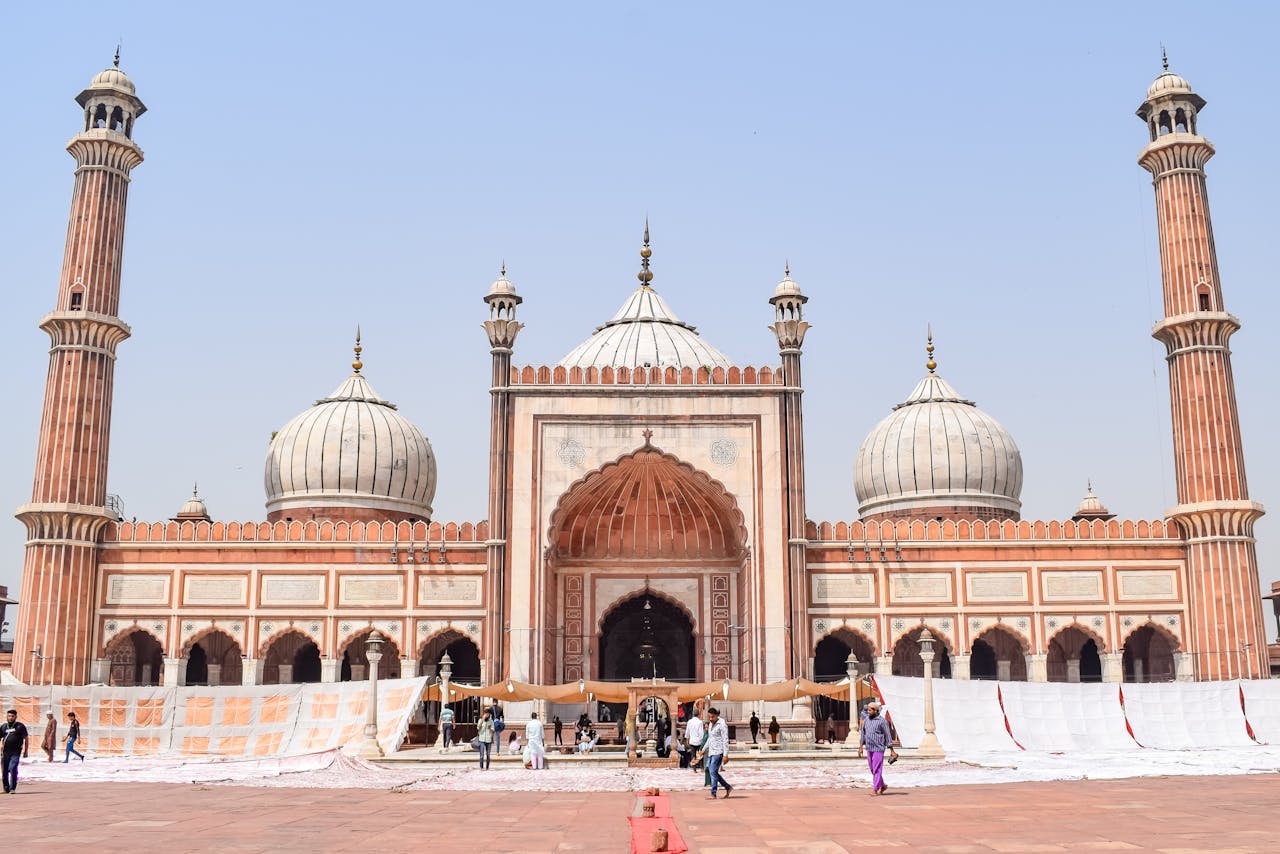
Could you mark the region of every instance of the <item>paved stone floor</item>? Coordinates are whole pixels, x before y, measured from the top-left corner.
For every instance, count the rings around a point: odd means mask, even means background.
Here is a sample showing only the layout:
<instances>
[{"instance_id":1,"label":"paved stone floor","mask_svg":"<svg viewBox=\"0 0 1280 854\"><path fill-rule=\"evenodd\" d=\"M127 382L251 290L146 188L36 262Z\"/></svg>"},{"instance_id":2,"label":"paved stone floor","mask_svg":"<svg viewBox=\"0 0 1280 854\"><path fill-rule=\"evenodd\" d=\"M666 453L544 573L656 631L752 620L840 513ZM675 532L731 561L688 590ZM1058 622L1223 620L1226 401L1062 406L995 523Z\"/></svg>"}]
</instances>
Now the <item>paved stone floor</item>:
<instances>
[{"instance_id":1,"label":"paved stone floor","mask_svg":"<svg viewBox=\"0 0 1280 854\"><path fill-rule=\"evenodd\" d=\"M672 815L695 854L840 853L878 850L947 852L1159 851L1171 854L1280 851L1280 779L1275 775L945 786L892 791L877 799L864 790L737 791L730 799L712 802L699 792L671 794ZM96 851L377 852L627 852L634 796L626 793L468 792L405 792L371 789L273 789L221 786L127 783L55 783L32 781L13 796L0 796L0 847L5 851Z\"/></svg>"}]
</instances>

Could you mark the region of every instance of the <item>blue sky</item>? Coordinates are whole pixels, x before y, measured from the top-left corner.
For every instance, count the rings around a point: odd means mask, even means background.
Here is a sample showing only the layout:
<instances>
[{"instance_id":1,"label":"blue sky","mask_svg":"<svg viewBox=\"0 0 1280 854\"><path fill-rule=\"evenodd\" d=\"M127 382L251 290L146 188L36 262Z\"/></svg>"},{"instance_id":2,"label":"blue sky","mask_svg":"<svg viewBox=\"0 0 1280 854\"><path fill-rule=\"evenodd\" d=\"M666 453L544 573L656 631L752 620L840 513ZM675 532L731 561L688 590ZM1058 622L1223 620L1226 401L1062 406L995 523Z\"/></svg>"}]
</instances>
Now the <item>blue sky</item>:
<instances>
[{"instance_id":1,"label":"blue sky","mask_svg":"<svg viewBox=\"0 0 1280 854\"><path fill-rule=\"evenodd\" d=\"M776 363L768 301L786 259L812 301L805 360L809 516L853 519L852 459L861 440L922 374L925 323L933 322L941 374L1011 430L1025 460L1024 518L1069 517L1091 476L1101 498L1122 517L1155 518L1175 502L1163 348L1149 337L1162 306L1150 177L1134 163L1146 135L1133 112L1159 68L1160 43L1208 103L1199 127L1220 149L1208 172L1226 304L1245 324L1232 343L1252 496L1280 511L1280 456L1268 437L1278 409L1267 341L1277 321L1277 193L1274 37L1280 14L1268 5L1141 4L644 4L608 4L22 4L6 10L3 67L10 101L2 146L9 166L0 218L6 417L0 420L0 507L28 501L48 345L36 324L55 300L73 168L62 147L80 122L73 99L124 38L123 63L149 108L134 132L147 155L132 184L121 313L135 333L119 350L110 481L130 517L168 518L198 481L216 518L262 517L262 465L270 433L344 379L356 322L364 327L366 376L431 438L441 466L436 519L475 520L485 515L489 361L480 299L503 259L525 299L516 362L552 364L612 313L634 287L643 218L652 220L655 286L685 320L741 364ZM0 521L0 583L18 587L23 529ZM1270 515L1258 525L1264 584L1280 577L1280 530Z\"/></svg>"}]
</instances>

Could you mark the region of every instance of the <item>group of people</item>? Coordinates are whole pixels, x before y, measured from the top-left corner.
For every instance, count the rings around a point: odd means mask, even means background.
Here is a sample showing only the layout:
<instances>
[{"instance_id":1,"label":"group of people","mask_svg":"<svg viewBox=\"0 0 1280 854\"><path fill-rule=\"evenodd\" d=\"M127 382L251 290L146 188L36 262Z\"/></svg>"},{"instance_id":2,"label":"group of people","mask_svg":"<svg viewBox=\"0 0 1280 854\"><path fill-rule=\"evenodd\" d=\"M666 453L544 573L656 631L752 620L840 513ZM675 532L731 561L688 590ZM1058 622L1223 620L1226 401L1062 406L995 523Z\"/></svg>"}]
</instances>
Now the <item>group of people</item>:
<instances>
[{"instance_id":1,"label":"group of people","mask_svg":"<svg viewBox=\"0 0 1280 854\"><path fill-rule=\"evenodd\" d=\"M11 794L17 791L19 765L22 759L29 758L29 735L27 727L19 721L17 710L11 709L6 712L6 721L0 725L0 758L2 762L4 794ZM80 725L75 712L68 712L69 729L65 739L64 763L68 762L73 754L83 761L85 756L76 749L76 744L80 737ZM58 723L52 712L48 712L41 748L46 753L49 762L53 762L58 742Z\"/></svg>"},{"instance_id":2,"label":"group of people","mask_svg":"<svg viewBox=\"0 0 1280 854\"><path fill-rule=\"evenodd\" d=\"M533 712L530 720L525 727L525 736L523 744L518 733L514 731L510 733L507 749L509 754L521 756L525 769L540 770L545 768L544 726L537 712ZM472 744L479 752L479 767L483 770L490 769L493 749L496 743L500 748L501 733L505 730L502 707L495 701L491 706L483 711L477 725L477 735Z\"/></svg>"},{"instance_id":3,"label":"group of people","mask_svg":"<svg viewBox=\"0 0 1280 854\"><path fill-rule=\"evenodd\" d=\"M702 768L704 775L704 786L710 786L710 799L717 799L719 788L724 787L724 797L728 798L734 787L725 780L721 772L728 758L729 748L729 735L727 723L720 716L719 710L714 707L707 709L707 722L703 722L700 716L699 704L695 704L686 723L684 742L680 752L680 767Z\"/></svg>"}]
</instances>

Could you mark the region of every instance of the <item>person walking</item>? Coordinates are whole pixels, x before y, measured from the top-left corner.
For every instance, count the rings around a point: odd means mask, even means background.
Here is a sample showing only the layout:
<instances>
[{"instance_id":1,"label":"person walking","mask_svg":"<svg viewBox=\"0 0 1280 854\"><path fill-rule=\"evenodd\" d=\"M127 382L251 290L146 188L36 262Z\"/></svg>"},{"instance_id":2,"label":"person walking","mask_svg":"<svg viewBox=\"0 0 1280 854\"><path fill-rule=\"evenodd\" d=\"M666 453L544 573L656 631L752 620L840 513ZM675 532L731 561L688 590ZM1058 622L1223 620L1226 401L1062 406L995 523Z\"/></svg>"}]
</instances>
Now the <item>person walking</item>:
<instances>
[{"instance_id":1,"label":"person walking","mask_svg":"<svg viewBox=\"0 0 1280 854\"><path fill-rule=\"evenodd\" d=\"M545 763L544 726L539 719L537 712L532 712L531 719L525 727L525 736L527 744L524 754L524 761L527 768L542 769Z\"/></svg>"},{"instance_id":2,"label":"person walking","mask_svg":"<svg viewBox=\"0 0 1280 854\"><path fill-rule=\"evenodd\" d=\"M41 749L46 753L49 762L53 762L55 753L57 746L57 722L52 712L48 712L46 726L42 740Z\"/></svg>"},{"instance_id":3,"label":"person walking","mask_svg":"<svg viewBox=\"0 0 1280 854\"><path fill-rule=\"evenodd\" d=\"M768 726L768 732L770 739L770 744L776 745L781 728L777 720L776 716L772 716L770 723Z\"/></svg>"},{"instance_id":4,"label":"person walking","mask_svg":"<svg viewBox=\"0 0 1280 854\"><path fill-rule=\"evenodd\" d=\"M758 736L761 726L761 722L755 711L753 711L749 721L749 727L753 744L757 743Z\"/></svg>"},{"instance_id":5,"label":"person walking","mask_svg":"<svg viewBox=\"0 0 1280 854\"><path fill-rule=\"evenodd\" d=\"M865 747L872 776L872 795L881 795L888 788L883 779L883 768L885 752L889 753L892 762L897 759L897 754L892 745L892 736L888 722L880 714L880 703L873 701L867 705L868 716L862 728L860 739L860 747Z\"/></svg>"},{"instance_id":6,"label":"person walking","mask_svg":"<svg viewBox=\"0 0 1280 854\"><path fill-rule=\"evenodd\" d=\"M727 759L729 744L728 728L726 722L719 718L719 710L713 707L708 710L708 731L705 750L707 771L711 779L710 799L716 799L718 786L723 786L725 790L724 798L728 798L734 788L721 776L721 770Z\"/></svg>"},{"instance_id":7,"label":"person walking","mask_svg":"<svg viewBox=\"0 0 1280 854\"><path fill-rule=\"evenodd\" d=\"M452 738L454 719L454 713L450 706L444 704L440 713L440 724L443 736L443 750L448 751L452 743Z\"/></svg>"},{"instance_id":8,"label":"person walking","mask_svg":"<svg viewBox=\"0 0 1280 854\"><path fill-rule=\"evenodd\" d=\"M68 712L68 717L70 721L68 733L66 739L66 751L64 760L64 764L68 763L71 755L74 754L83 762L86 757L74 748L80 737L80 724L74 712Z\"/></svg>"},{"instance_id":9,"label":"person walking","mask_svg":"<svg viewBox=\"0 0 1280 854\"><path fill-rule=\"evenodd\" d=\"M563 746L562 734L563 732L563 722L557 715L553 717L554 744L558 746Z\"/></svg>"},{"instance_id":10,"label":"person walking","mask_svg":"<svg viewBox=\"0 0 1280 854\"><path fill-rule=\"evenodd\" d=\"M701 719L699 706L695 703L690 717L686 725L686 744L691 758L690 767L697 769L700 758L700 754L706 743L706 729L704 723ZM704 772L704 786L710 785L710 781Z\"/></svg>"},{"instance_id":11,"label":"person walking","mask_svg":"<svg viewBox=\"0 0 1280 854\"><path fill-rule=\"evenodd\" d=\"M6 715L6 722L0 725L0 762L2 762L4 794L11 794L16 792L20 759L29 757L29 742L27 729L24 724L18 721L16 709L9 709Z\"/></svg>"},{"instance_id":12,"label":"person walking","mask_svg":"<svg viewBox=\"0 0 1280 854\"><path fill-rule=\"evenodd\" d=\"M480 753L479 761L481 770L490 769L491 754L495 738L495 726L490 711L486 710L477 724L477 741Z\"/></svg>"}]
</instances>

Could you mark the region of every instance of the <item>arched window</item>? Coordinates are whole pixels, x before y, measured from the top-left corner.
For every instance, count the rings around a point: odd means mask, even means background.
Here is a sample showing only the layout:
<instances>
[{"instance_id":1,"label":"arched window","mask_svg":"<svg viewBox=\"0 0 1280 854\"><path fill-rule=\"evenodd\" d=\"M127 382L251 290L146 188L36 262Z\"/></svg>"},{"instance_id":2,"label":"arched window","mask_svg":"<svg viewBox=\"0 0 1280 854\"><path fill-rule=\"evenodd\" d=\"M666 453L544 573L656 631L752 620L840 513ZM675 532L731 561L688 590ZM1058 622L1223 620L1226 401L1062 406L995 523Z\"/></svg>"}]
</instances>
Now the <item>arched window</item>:
<instances>
[{"instance_id":1,"label":"arched window","mask_svg":"<svg viewBox=\"0 0 1280 854\"><path fill-rule=\"evenodd\" d=\"M1188 130L1186 115L1185 111L1180 108L1176 111L1174 120L1175 132L1184 133Z\"/></svg>"},{"instance_id":2,"label":"arched window","mask_svg":"<svg viewBox=\"0 0 1280 854\"><path fill-rule=\"evenodd\" d=\"M119 131L123 130L123 113L120 107L115 107L112 111L109 125L109 129L115 131Z\"/></svg>"},{"instance_id":3,"label":"arched window","mask_svg":"<svg viewBox=\"0 0 1280 854\"><path fill-rule=\"evenodd\" d=\"M1166 111L1162 111L1159 115L1159 131L1160 135L1171 133L1172 129L1170 114Z\"/></svg>"},{"instance_id":4,"label":"arched window","mask_svg":"<svg viewBox=\"0 0 1280 854\"><path fill-rule=\"evenodd\" d=\"M105 105L99 104L94 112L93 128L105 128L107 125L107 110Z\"/></svg>"}]
</instances>

